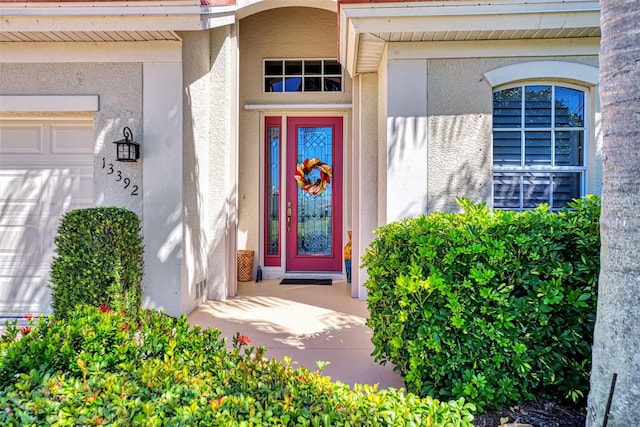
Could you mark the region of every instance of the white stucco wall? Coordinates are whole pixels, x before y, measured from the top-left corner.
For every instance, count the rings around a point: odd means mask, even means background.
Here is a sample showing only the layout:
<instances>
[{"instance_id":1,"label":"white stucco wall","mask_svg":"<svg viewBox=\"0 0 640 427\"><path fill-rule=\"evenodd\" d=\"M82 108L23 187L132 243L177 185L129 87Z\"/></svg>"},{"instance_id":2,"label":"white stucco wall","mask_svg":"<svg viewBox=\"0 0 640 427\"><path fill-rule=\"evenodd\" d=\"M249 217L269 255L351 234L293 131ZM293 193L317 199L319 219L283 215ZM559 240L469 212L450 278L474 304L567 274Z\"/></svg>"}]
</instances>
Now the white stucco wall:
<instances>
[{"instance_id":1,"label":"white stucco wall","mask_svg":"<svg viewBox=\"0 0 640 427\"><path fill-rule=\"evenodd\" d=\"M387 117L386 159L387 173L386 179L387 185L386 214L387 221L416 216L425 212L428 197L427 190L429 179L428 169L424 166L427 162L427 60L394 60L387 64Z\"/></svg>"},{"instance_id":2,"label":"white stucco wall","mask_svg":"<svg viewBox=\"0 0 640 427\"><path fill-rule=\"evenodd\" d=\"M359 125L354 127L353 156L353 184L352 188L353 200L352 212L353 218L352 275L352 296L361 299L366 299L366 289L361 285L369 278L365 269L360 269L361 259L369 245L375 236L374 231L379 226L377 213L379 203L378 198L379 173L378 132L377 118L378 114L378 76L374 73L360 74L354 81L354 119Z\"/></svg>"},{"instance_id":3,"label":"white stucco wall","mask_svg":"<svg viewBox=\"0 0 640 427\"><path fill-rule=\"evenodd\" d=\"M183 283L183 311L189 312L203 299L222 299L228 297L228 284L233 278L229 268L229 229L234 211L230 198L235 190L235 181L229 173L235 145L235 135L231 124L235 114L232 98L235 91L235 59L236 51L230 26L202 32L182 33L185 94L184 115L185 119L183 160L184 159L183 179L185 230L185 279Z\"/></svg>"},{"instance_id":4,"label":"white stucco wall","mask_svg":"<svg viewBox=\"0 0 640 427\"><path fill-rule=\"evenodd\" d=\"M265 93L263 89L263 58L337 58L337 21L335 13L324 10L305 7L271 9L240 19L239 28L240 61L239 72L240 79L239 149L238 215L238 249L255 249L254 269L260 259L260 210L262 171L261 145L263 141L261 130L261 121L264 115L318 115L327 113L322 111L282 109L277 105L306 104L347 104L351 102L351 84L348 74L343 75L343 92L319 93ZM273 109L255 110L246 110L245 105L273 105ZM350 137L350 121L347 117L344 124ZM347 148L350 140L346 139L344 143ZM345 227L351 225L345 221Z\"/></svg>"},{"instance_id":5,"label":"white stucco wall","mask_svg":"<svg viewBox=\"0 0 640 427\"><path fill-rule=\"evenodd\" d=\"M157 42L125 43L0 43L3 54L3 62L0 66L0 93L4 95L99 95L99 108L93 115L95 145L94 196L96 205L119 206L132 210L141 217L145 249L145 273L143 287L143 303L147 307L164 309L168 314L176 316L183 312L183 278L184 273L182 191L182 71L180 55L181 42ZM123 138L122 130L125 125L131 128L135 140L141 144L141 159L135 163L115 162L115 145L111 142ZM55 56L41 55L54 49L59 53ZM130 188L124 189L124 178L130 178ZM109 174L109 163L114 165L114 174ZM37 58L45 58L46 63L39 63ZM101 56L95 56L95 51L101 51ZM107 167L103 168L103 158Z\"/></svg>"},{"instance_id":6,"label":"white stucco wall","mask_svg":"<svg viewBox=\"0 0 640 427\"><path fill-rule=\"evenodd\" d=\"M142 65L133 63L104 64L78 63L1 63L0 68L0 93L4 95L99 95L99 109L93 115L95 145L94 182L94 196L96 205L125 207L142 216L142 172L141 163L115 162L116 153L114 141L124 138L122 131L125 126L131 129L135 141L141 143L143 156L144 146L142 130ZM107 166L112 163L115 171L121 171L123 177L128 177L132 185L137 185L140 190L137 195L132 195L132 186L124 190L122 182L118 182L116 173L108 174L108 168L103 168L103 157Z\"/></svg>"},{"instance_id":7,"label":"white stucco wall","mask_svg":"<svg viewBox=\"0 0 640 427\"><path fill-rule=\"evenodd\" d=\"M208 226L210 231L208 249L208 298L213 299L221 299L235 294L236 278L236 263L237 173L238 130L237 125L238 110L237 97L238 90L237 59L238 52L234 26L210 31L212 59L211 77L212 85L212 124L208 154L211 161L208 174L210 202L208 206L209 215Z\"/></svg>"},{"instance_id":8,"label":"white stucco wall","mask_svg":"<svg viewBox=\"0 0 640 427\"><path fill-rule=\"evenodd\" d=\"M212 123L211 114L211 54L208 31L180 33L183 43L182 55L184 88L183 99L183 110L184 120L182 157L183 161L182 180L184 231L184 267L182 287L183 296L182 307L183 312L190 312L206 297L208 221L209 215L209 189L208 172L210 168L211 160L208 154Z\"/></svg>"},{"instance_id":9,"label":"white stucco wall","mask_svg":"<svg viewBox=\"0 0 640 427\"><path fill-rule=\"evenodd\" d=\"M181 63L143 64L144 85L142 94L143 102L144 133L148 141L144 156L143 169L145 180L143 191L144 208L143 231L145 246L145 292L142 303L147 307L161 309L171 316L179 316L182 312L182 284L185 278L184 261L184 239L182 201L182 97L181 90L182 74Z\"/></svg>"},{"instance_id":10,"label":"white stucco wall","mask_svg":"<svg viewBox=\"0 0 640 427\"><path fill-rule=\"evenodd\" d=\"M377 215L377 225L380 226L387 223L386 201L387 197L387 163L388 159L387 152L387 138L388 82L388 75L386 65L388 61L387 56L387 50L385 49L377 75L378 93L377 99L378 111L376 119L377 120L378 152L377 159L378 157L378 192ZM366 123L361 123L360 126L366 126Z\"/></svg>"}]
</instances>

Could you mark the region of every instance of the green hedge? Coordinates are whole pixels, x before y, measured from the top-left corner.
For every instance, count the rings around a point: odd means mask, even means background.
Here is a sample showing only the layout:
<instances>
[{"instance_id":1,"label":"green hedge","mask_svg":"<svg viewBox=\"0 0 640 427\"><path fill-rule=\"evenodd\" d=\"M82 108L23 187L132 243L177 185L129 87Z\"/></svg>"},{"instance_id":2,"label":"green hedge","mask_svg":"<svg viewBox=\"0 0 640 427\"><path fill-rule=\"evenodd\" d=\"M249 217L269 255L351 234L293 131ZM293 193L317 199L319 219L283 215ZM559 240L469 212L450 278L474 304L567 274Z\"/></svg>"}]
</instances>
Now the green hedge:
<instances>
[{"instance_id":1,"label":"green hedge","mask_svg":"<svg viewBox=\"0 0 640 427\"><path fill-rule=\"evenodd\" d=\"M143 266L143 245L140 233L140 222L136 214L126 209L114 207L97 207L74 210L66 213L61 220L55 240L56 251L51 268L52 307L58 319L68 317L78 304L99 305L109 306L130 316L136 316L141 305Z\"/></svg>"},{"instance_id":2,"label":"green hedge","mask_svg":"<svg viewBox=\"0 0 640 427\"><path fill-rule=\"evenodd\" d=\"M446 403L430 398L424 399L392 389L378 391L372 386L357 386L353 389L303 368L293 369L290 363L266 359L264 348L252 348L247 336L234 337L232 350L227 350L218 330L202 330L190 327L185 317L175 319L152 310L132 323L117 311L81 307L64 320L43 317L20 330L14 324L0 340L0 426L40 425L57 426L84 425L207 426L471 426L473 406L460 400Z\"/></svg>"},{"instance_id":3,"label":"green hedge","mask_svg":"<svg viewBox=\"0 0 640 427\"><path fill-rule=\"evenodd\" d=\"M403 375L409 391L446 399L463 397L477 405L480 410L496 407L541 395L578 402L584 400L588 387L593 328L595 320L599 255L599 200L593 196L571 204L573 209L551 214L543 207L523 213L504 211L491 212L483 205L474 205L466 200L460 200L464 213L437 213L390 224L377 230L378 235L363 259L369 278L365 285L368 289L369 325L373 330L374 357L381 362L393 362Z\"/></svg>"}]
</instances>

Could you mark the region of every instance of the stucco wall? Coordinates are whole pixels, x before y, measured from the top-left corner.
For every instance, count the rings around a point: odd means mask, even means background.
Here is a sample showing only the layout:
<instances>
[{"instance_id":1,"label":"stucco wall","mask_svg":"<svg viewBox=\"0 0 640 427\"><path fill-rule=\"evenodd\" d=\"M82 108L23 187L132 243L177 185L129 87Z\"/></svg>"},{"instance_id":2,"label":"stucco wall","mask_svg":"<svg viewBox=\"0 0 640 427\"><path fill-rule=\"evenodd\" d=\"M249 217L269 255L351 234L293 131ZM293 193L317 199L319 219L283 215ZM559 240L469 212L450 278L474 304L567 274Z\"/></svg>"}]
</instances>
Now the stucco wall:
<instances>
[{"instance_id":1,"label":"stucco wall","mask_svg":"<svg viewBox=\"0 0 640 427\"><path fill-rule=\"evenodd\" d=\"M387 222L404 217L436 211L458 211L456 197L464 197L491 205L492 189L492 88L482 76L485 72L510 64L542 60L549 61L555 60L576 62L597 67L597 58L593 56L575 56L571 57L481 58L405 60L392 60L382 63L381 72L388 73L388 78L383 80L390 85L387 93L390 107L394 101L401 107L395 109L389 108L386 116L387 120L386 154L388 167L398 144L411 152L404 175L397 176L387 173L387 189L388 193L386 215ZM601 167L599 127L599 105L596 86L590 90L591 100L584 100L589 103L596 128L587 147L587 160L589 167L587 174L587 192L599 194L602 171ZM419 148L423 146L420 120L413 118L415 124L405 123L408 117L412 117L414 111L402 112L408 108L416 108L426 100L426 153ZM390 90L393 85L408 89L401 82L398 86L398 79L411 82L414 98L401 90ZM399 140L393 128L401 125L412 132L404 131ZM426 99L421 99L421 84L426 79ZM412 177L421 175L424 179L417 183ZM411 102L400 103L404 99L411 99Z\"/></svg>"},{"instance_id":2,"label":"stucco wall","mask_svg":"<svg viewBox=\"0 0 640 427\"><path fill-rule=\"evenodd\" d=\"M183 212L185 235L185 266L182 285L183 299L183 312L191 312L204 298L221 299L227 297L227 229L230 212L227 196L233 184L229 178L230 154L233 149L230 121L232 117L230 102L234 79L231 75L234 52L228 26L204 32L187 32L179 34L183 38L184 118L183 175Z\"/></svg>"},{"instance_id":3,"label":"stucco wall","mask_svg":"<svg viewBox=\"0 0 640 427\"><path fill-rule=\"evenodd\" d=\"M124 138L122 131L126 125L131 129L135 140L141 144L144 157L144 144L142 132L142 65L133 63L126 64L52 63L40 63L17 64L0 64L0 93L6 95L99 95L99 110L93 114L95 143L94 184L94 196L96 205L125 207L142 216L142 169L140 163L115 162L116 149L112 142ZM114 170L120 170L123 177L129 177L131 184L139 187L138 195L131 195L131 187L124 190L122 182L116 181L116 173L108 174L107 168L103 169L103 157L106 164L114 164Z\"/></svg>"},{"instance_id":4,"label":"stucco wall","mask_svg":"<svg viewBox=\"0 0 640 427\"><path fill-rule=\"evenodd\" d=\"M209 208L209 189L208 172L210 168L210 159L208 153L209 140L211 133L211 62L209 38L208 32L187 32L179 34L183 40L183 78L184 82L183 105L184 122L183 137L183 164L182 177L184 233L184 267L182 284L183 300L183 312L191 312L206 295L207 253L207 223Z\"/></svg>"},{"instance_id":5,"label":"stucco wall","mask_svg":"<svg viewBox=\"0 0 640 427\"><path fill-rule=\"evenodd\" d=\"M378 80L378 113L377 117L378 145L378 192L377 215L377 225L380 226L387 223L386 209L387 189L387 181L386 177L387 169L387 148L386 143L387 133L387 107L388 99L387 95L388 91L387 54L389 52L385 49L381 61L381 65L377 74Z\"/></svg>"},{"instance_id":6,"label":"stucco wall","mask_svg":"<svg viewBox=\"0 0 640 427\"><path fill-rule=\"evenodd\" d=\"M493 60L463 59L460 60L431 60L427 62L428 84L428 159L427 166L429 178L426 212L439 211L454 211L459 209L455 197L464 197L479 201L491 201L491 167L492 89L482 79L482 73L493 68Z\"/></svg>"},{"instance_id":7,"label":"stucco wall","mask_svg":"<svg viewBox=\"0 0 640 427\"><path fill-rule=\"evenodd\" d=\"M596 57L549 57L543 58L530 57L526 58L445 59L428 61L428 81L429 141L428 166L430 178L427 211L454 210L459 209L454 197L465 197L481 202L491 202L492 192L491 186L492 182L492 87L482 78L485 72L510 64L542 60L551 61L555 60L576 62L594 66L598 65ZM589 181L588 190L599 193L599 183L601 179L601 167L594 160L592 169L587 172ZM598 141L592 139L587 147L588 159L597 157ZM592 97L597 98L597 91L591 91ZM591 112L599 117L599 111Z\"/></svg>"},{"instance_id":8,"label":"stucco wall","mask_svg":"<svg viewBox=\"0 0 640 427\"><path fill-rule=\"evenodd\" d=\"M99 110L93 114L95 147L94 196L96 205L119 206L135 211L141 218L145 249L145 271L143 287L143 305L153 308L161 308L171 315L181 315L183 262L182 199L181 178L182 164L182 148L182 70L178 54L181 47L179 42L151 42L146 43L25 43L24 50L17 49L12 45L5 63L0 65L0 93L7 95L99 95ZM123 138L122 130L125 125L131 128L135 140L141 144L141 159L135 163L115 162L115 146L112 142ZM28 58L38 58L43 51L54 49L55 45L61 52L55 57L47 57L48 63L39 63ZM130 179L130 188L124 189L125 177ZM114 174L108 174L110 163L114 165ZM97 50L103 53L99 58L92 54ZM82 62L85 57L97 62ZM103 157L107 167L103 168Z\"/></svg>"},{"instance_id":9,"label":"stucco wall","mask_svg":"<svg viewBox=\"0 0 640 427\"><path fill-rule=\"evenodd\" d=\"M226 27L210 32L210 45L212 56L211 80L212 84L212 125L208 155L211 160L208 177L210 198L208 223L209 227L208 265L209 269L208 276L209 288L208 295L210 299L219 299L235 294L236 279L235 254L236 237L235 233L237 186L237 172L235 164L237 160L237 80L237 40L234 27Z\"/></svg>"},{"instance_id":10,"label":"stucco wall","mask_svg":"<svg viewBox=\"0 0 640 427\"><path fill-rule=\"evenodd\" d=\"M244 105L269 104L273 105L294 104L311 104L316 103L329 104L349 103L351 98L351 83L346 72L343 81L343 92L329 93L264 93L263 88L263 58L337 58L337 21L335 13L324 10L302 7L273 9L249 16L241 20L239 26L240 66L239 166L238 213L238 248L259 250L261 171L261 150L262 136L260 132L261 114L313 114L312 111L297 112L278 110L268 110L264 112L254 110L246 111Z\"/></svg>"}]
</instances>

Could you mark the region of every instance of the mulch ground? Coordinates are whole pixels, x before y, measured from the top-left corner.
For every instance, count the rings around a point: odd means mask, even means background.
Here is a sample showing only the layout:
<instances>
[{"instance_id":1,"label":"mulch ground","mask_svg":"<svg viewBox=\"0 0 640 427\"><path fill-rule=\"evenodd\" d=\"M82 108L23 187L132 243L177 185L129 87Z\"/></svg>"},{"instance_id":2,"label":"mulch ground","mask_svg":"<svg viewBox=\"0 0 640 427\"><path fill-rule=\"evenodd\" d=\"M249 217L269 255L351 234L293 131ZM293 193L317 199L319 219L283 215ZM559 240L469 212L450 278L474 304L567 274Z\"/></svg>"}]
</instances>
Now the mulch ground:
<instances>
[{"instance_id":1,"label":"mulch ground","mask_svg":"<svg viewBox=\"0 0 640 427\"><path fill-rule=\"evenodd\" d=\"M584 427L586 418L586 412L570 407L564 406L548 400L539 399L534 401L519 405L500 411L493 411L482 414L477 414L474 419L473 424L477 427L497 427L504 424L529 424L534 427Z\"/></svg>"}]
</instances>

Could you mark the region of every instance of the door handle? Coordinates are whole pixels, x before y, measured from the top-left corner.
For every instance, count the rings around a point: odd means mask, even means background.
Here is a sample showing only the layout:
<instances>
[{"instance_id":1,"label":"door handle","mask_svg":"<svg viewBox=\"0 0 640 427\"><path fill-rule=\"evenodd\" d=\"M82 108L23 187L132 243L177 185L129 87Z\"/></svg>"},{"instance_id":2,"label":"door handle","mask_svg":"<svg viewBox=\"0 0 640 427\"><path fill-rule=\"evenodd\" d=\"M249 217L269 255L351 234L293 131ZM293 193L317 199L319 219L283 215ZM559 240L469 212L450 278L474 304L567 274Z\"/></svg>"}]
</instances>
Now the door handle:
<instances>
[{"instance_id":1,"label":"door handle","mask_svg":"<svg viewBox=\"0 0 640 427\"><path fill-rule=\"evenodd\" d=\"M287 231L290 231L290 226L292 211L292 207L291 209L292 204L289 200L287 203Z\"/></svg>"}]
</instances>

